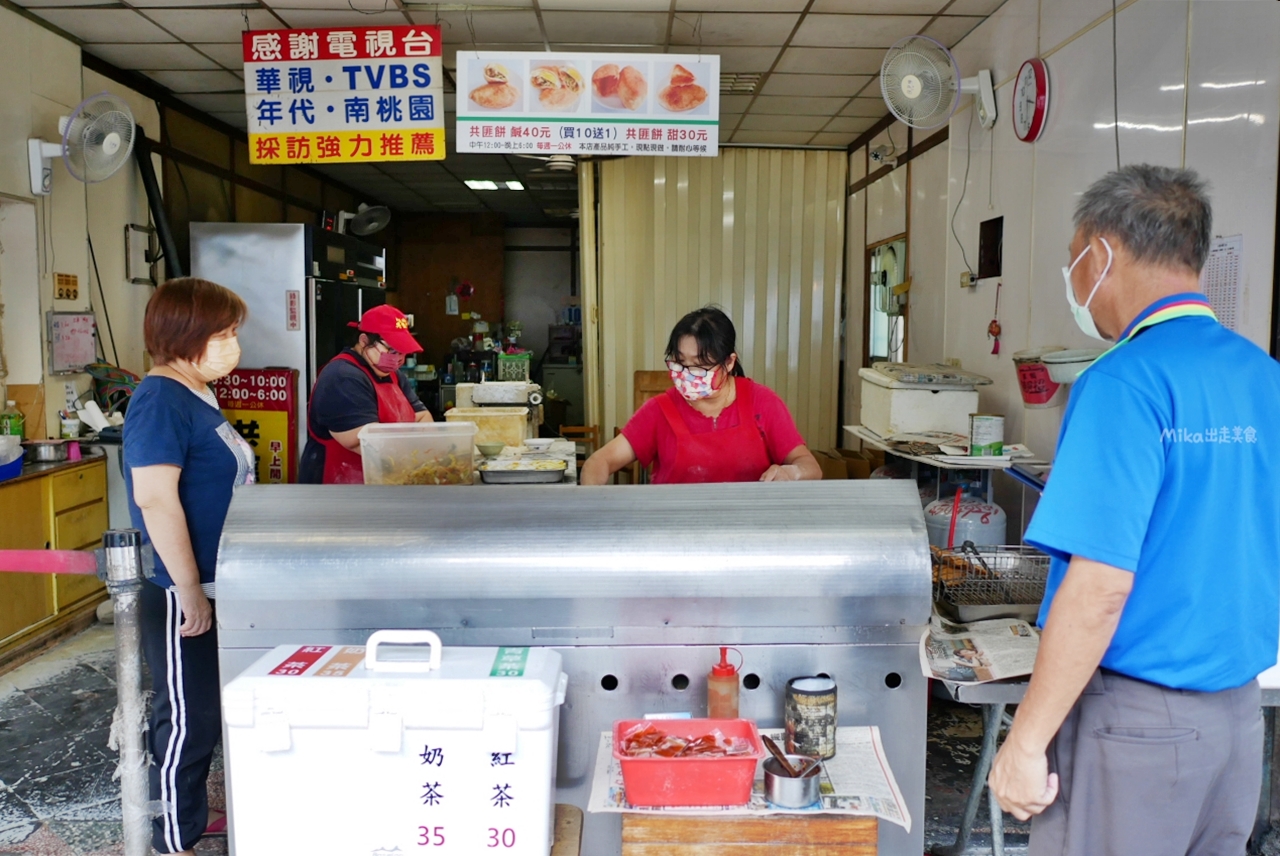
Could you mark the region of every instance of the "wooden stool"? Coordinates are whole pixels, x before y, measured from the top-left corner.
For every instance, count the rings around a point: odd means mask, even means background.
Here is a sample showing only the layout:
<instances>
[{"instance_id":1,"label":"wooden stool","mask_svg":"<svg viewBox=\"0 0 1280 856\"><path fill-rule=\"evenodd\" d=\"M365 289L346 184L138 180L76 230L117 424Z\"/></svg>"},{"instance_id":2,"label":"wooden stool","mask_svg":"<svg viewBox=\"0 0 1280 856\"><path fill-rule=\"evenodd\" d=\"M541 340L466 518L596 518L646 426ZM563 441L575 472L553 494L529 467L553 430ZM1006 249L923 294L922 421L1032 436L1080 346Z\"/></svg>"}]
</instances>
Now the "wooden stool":
<instances>
[{"instance_id":1,"label":"wooden stool","mask_svg":"<svg viewBox=\"0 0 1280 856\"><path fill-rule=\"evenodd\" d=\"M581 809L575 806L564 804L557 804L555 808L554 833L554 842L549 856L579 856L581 849L581 844L583 821L583 813Z\"/></svg>"},{"instance_id":2,"label":"wooden stool","mask_svg":"<svg viewBox=\"0 0 1280 856\"><path fill-rule=\"evenodd\" d=\"M873 817L841 815L777 815L758 817L671 816L628 813L623 815L622 838L622 856L772 856L876 856L878 845L878 820Z\"/></svg>"}]
</instances>

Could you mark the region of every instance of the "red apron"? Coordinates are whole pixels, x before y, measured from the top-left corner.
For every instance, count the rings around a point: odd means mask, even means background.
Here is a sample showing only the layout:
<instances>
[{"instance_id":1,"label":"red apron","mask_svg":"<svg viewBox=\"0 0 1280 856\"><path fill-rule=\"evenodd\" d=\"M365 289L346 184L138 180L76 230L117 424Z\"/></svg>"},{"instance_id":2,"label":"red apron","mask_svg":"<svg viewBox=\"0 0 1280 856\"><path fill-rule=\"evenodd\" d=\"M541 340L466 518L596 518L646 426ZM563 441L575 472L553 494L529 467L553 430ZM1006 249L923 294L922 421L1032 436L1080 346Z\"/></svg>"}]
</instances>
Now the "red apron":
<instances>
[{"instance_id":1,"label":"red apron","mask_svg":"<svg viewBox=\"0 0 1280 856\"><path fill-rule=\"evenodd\" d=\"M772 464L762 433L757 426L753 405L753 381L740 377L735 380L737 395L736 404L739 415L739 426L730 429L699 434L692 434L679 410L683 403L673 389L659 398L659 405L676 438L676 461L670 469L664 467L660 478L655 478L655 483L712 483L757 481Z\"/></svg>"},{"instance_id":2,"label":"red apron","mask_svg":"<svg viewBox=\"0 0 1280 856\"><path fill-rule=\"evenodd\" d=\"M363 361L347 353L340 353L332 361L343 360L356 366L367 375L373 385L377 400L378 422L382 424L412 422L416 421L416 415L395 377L389 382L381 382ZM323 477L323 484L364 484L363 468L361 455L344 447L333 438L323 439L316 434L312 428L313 421L308 413L308 434L325 448L325 459Z\"/></svg>"}]
</instances>

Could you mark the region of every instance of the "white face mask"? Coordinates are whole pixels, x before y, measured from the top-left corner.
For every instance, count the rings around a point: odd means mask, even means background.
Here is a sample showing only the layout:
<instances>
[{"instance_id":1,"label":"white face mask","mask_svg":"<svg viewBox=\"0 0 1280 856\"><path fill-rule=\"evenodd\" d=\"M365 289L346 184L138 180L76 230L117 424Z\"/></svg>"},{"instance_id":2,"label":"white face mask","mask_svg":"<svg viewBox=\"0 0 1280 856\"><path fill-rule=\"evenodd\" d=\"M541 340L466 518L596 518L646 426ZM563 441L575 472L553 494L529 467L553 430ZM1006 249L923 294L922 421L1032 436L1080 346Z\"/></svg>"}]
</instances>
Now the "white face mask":
<instances>
[{"instance_id":1,"label":"white face mask","mask_svg":"<svg viewBox=\"0 0 1280 856\"><path fill-rule=\"evenodd\" d=\"M1105 238L1100 238L1108 253L1108 260L1102 273L1094 285L1083 306L1077 302L1072 285L1071 272L1089 250L1091 246L1086 246L1069 267L1065 265L1062 269L1066 286L1066 295L1074 320L1085 335L1098 340L1107 341L1098 329L1089 308L1091 302L1102 282L1108 274L1112 265L1114 256L1111 247Z\"/></svg>"}]
</instances>

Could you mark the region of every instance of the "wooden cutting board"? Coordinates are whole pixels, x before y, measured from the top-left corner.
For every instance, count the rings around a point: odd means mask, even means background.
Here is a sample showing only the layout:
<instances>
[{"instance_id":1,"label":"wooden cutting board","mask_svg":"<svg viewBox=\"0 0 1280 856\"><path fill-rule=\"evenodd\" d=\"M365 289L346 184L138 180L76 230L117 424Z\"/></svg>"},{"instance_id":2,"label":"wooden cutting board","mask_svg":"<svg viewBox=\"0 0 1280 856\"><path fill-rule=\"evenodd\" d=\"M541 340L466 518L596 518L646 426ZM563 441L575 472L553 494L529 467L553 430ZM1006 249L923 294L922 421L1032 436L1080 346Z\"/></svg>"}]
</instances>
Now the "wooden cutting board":
<instances>
[{"instance_id":1,"label":"wooden cutting board","mask_svg":"<svg viewBox=\"0 0 1280 856\"><path fill-rule=\"evenodd\" d=\"M670 816L624 814L622 833L622 856L775 856L875 856L878 848L878 822L876 818L835 815L744 817Z\"/></svg>"}]
</instances>

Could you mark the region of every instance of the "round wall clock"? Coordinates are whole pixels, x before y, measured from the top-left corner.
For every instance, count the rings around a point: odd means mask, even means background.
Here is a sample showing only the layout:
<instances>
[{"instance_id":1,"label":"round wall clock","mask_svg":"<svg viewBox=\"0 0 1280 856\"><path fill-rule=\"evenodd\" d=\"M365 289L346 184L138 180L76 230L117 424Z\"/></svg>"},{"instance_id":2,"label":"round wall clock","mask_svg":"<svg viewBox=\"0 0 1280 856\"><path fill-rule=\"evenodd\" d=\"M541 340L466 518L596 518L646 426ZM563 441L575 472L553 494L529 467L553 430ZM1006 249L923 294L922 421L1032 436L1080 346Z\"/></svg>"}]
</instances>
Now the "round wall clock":
<instances>
[{"instance_id":1,"label":"round wall clock","mask_svg":"<svg viewBox=\"0 0 1280 856\"><path fill-rule=\"evenodd\" d=\"M1036 58L1025 61L1021 67L1013 88L1012 116L1015 133L1020 140L1030 143L1035 142L1042 134L1046 125L1049 96L1049 79L1047 67L1043 60Z\"/></svg>"}]
</instances>

